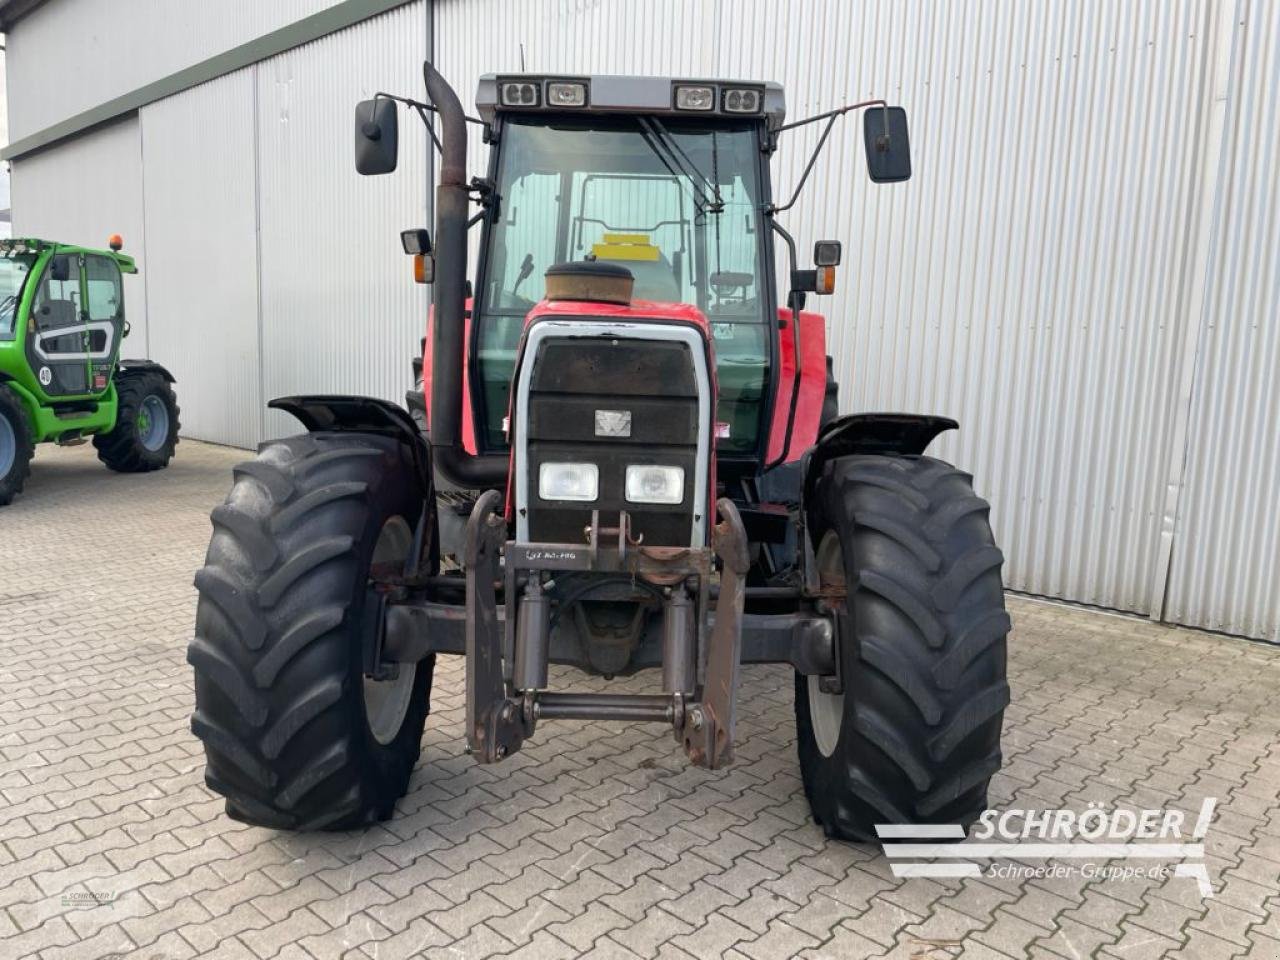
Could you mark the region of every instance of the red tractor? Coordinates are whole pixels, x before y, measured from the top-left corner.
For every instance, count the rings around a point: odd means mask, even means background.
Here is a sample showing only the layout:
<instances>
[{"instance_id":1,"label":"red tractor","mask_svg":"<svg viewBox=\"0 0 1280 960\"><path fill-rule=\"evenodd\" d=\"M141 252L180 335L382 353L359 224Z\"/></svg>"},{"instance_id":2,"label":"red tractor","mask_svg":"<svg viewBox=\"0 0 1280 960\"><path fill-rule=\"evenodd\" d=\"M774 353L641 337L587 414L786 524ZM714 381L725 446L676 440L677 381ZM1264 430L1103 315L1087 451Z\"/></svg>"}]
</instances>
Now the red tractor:
<instances>
[{"instance_id":1,"label":"red tractor","mask_svg":"<svg viewBox=\"0 0 1280 960\"><path fill-rule=\"evenodd\" d=\"M437 654L466 657L466 751L491 764L518 751L544 720L666 723L693 763L715 769L732 761L740 663L787 663L794 668L799 764L815 818L832 837L874 839L877 824L969 824L985 807L1008 698L1001 558L970 476L923 453L952 419L904 414L837 415L822 316L804 310L807 295L832 292L841 244L817 242L813 269L800 269L794 243L771 192L769 163L781 135L805 122L827 123L796 195L839 116L861 106L871 180L893 182L911 176L905 112L875 100L788 124L778 84L646 77L501 75L480 80L477 118L466 117L453 88L427 63L425 102L382 94L356 108L356 169L368 175L396 168L398 102L420 114L440 154L434 228L401 235L420 280L435 283L417 404L426 432L404 408L377 399L319 395L276 399L308 432L262 445L215 512L189 659L195 670L194 730L206 746L207 780L236 819L284 829L347 829L390 816L418 758ZM548 664L568 664L607 678L660 667L662 692L615 694L550 689ZM467 180L467 123L478 124L490 149L487 177ZM472 286L467 265L471 229L480 250ZM790 270L774 270L778 243Z\"/></svg>"}]
</instances>

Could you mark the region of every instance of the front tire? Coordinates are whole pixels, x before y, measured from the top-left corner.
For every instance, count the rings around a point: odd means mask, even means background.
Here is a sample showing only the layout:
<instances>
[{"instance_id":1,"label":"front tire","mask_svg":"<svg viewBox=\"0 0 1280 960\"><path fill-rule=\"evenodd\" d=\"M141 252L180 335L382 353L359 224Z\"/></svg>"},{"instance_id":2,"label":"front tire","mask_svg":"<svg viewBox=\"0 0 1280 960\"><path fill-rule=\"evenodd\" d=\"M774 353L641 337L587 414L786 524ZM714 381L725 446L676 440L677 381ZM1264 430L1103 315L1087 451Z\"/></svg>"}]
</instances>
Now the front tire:
<instances>
[{"instance_id":1,"label":"front tire","mask_svg":"<svg viewBox=\"0 0 1280 960\"><path fill-rule=\"evenodd\" d=\"M93 441L100 460L116 472L148 472L165 468L173 456L178 442L179 410L174 392L166 378L156 371L117 375L116 385L118 405L116 423L111 431L94 436Z\"/></svg>"},{"instance_id":2,"label":"front tire","mask_svg":"<svg viewBox=\"0 0 1280 960\"><path fill-rule=\"evenodd\" d=\"M847 600L837 614L843 693L824 693L817 678L796 675L795 692L799 761L813 816L829 835L852 841L875 841L877 824L958 824L967 829L986 807L988 782L1001 765L1000 734L1009 691L1006 681L1006 637L1011 625L1004 606L1000 569L1003 557L993 543L986 502L974 495L969 476L934 458L854 455L828 461L817 484L812 523L819 573L825 584L847 586Z\"/></svg>"},{"instance_id":3,"label":"front tire","mask_svg":"<svg viewBox=\"0 0 1280 960\"><path fill-rule=\"evenodd\" d=\"M20 398L11 390L0 383L0 506L8 505L22 490L30 471L30 463L34 453L33 433L26 409Z\"/></svg>"},{"instance_id":4,"label":"front tire","mask_svg":"<svg viewBox=\"0 0 1280 960\"><path fill-rule=\"evenodd\" d=\"M187 655L195 671L196 706L191 727L206 747L206 784L227 798L226 812L237 820L283 829L352 829L390 816L416 764L429 703L434 658L400 666L397 679L374 681L364 675L363 649L367 587L372 564L405 562L421 519L431 491L422 489L407 452L393 439L364 434L318 433L263 444L257 458L236 468L234 484L225 504L213 511L214 532L203 569L195 576L199 597L195 634Z\"/></svg>"}]
</instances>

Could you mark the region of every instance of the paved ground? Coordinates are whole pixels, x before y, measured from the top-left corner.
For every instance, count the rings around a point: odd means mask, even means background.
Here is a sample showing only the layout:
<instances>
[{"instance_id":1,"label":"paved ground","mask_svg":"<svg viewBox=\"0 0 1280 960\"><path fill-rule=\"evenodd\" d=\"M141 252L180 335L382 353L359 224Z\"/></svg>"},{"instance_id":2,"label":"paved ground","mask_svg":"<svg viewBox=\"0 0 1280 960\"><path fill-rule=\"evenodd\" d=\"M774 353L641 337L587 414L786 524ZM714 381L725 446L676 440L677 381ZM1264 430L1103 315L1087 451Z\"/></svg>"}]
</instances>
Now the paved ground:
<instances>
[{"instance_id":1,"label":"paved ground","mask_svg":"<svg viewBox=\"0 0 1280 960\"><path fill-rule=\"evenodd\" d=\"M686 768L668 735L655 728L545 723L527 749L503 765L483 769L461 753L462 674L455 662L441 666L421 764L395 819L365 834L288 836L232 823L202 783L202 749L187 728L192 696L184 649L193 621L192 577L208 540L208 510L223 497L239 452L184 441L169 472L144 477L117 477L99 466L91 449L40 450L26 495L0 514L0 956L178 958L204 954L231 957L573 956L752 957L1280 957L1280 649L1024 600L1012 600L1011 704L993 802L1000 807L1172 806L1194 815L1207 795L1221 800L1206 843L1216 897L1203 901L1192 880L896 879L880 851L828 842L808 820L794 753L790 679L783 668L746 669L737 766L715 774Z\"/></svg>"}]
</instances>

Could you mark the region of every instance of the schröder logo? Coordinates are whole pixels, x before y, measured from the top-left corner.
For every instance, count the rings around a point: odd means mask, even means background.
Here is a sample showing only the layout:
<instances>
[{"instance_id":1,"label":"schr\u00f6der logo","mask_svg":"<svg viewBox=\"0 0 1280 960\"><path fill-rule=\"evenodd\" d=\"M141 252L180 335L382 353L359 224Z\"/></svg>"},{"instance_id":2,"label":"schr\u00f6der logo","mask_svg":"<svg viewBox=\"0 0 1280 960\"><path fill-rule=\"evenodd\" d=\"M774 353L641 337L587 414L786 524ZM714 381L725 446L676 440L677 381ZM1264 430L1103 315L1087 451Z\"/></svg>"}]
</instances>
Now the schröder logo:
<instances>
[{"instance_id":1,"label":"schr\u00f6der logo","mask_svg":"<svg viewBox=\"0 0 1280 960\"><path fill-rule=\"evenodd\" d=\"M1194 878L1203 897L1213 897L1202 844L1218 801L1206 798L1188 835L1185 814L1178 810L1105 808L1092 804L1082 812L1066 809L986 811L976 821L968 843L940 842L966 839L963 828L957 824L915 825L877 825L877 834L881 840L908 841L883 844L895 877L982 877L1018 878L1083 876L1086 880L1163 879L1170 875ZM1062 864L997 863L1001 860L1031 861L1065 860ZM1127 861L1118 865L1098 861Z\"/></svg>"}]
</instances>

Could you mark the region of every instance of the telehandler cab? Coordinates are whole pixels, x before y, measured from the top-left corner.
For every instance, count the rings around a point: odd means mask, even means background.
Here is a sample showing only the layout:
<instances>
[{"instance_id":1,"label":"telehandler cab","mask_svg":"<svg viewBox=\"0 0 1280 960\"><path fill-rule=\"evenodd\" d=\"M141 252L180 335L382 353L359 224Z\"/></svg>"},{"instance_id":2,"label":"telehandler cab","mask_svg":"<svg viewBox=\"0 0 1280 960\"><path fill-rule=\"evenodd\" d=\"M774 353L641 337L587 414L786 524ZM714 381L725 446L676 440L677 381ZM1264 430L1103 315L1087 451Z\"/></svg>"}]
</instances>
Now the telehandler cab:
<instances>
[{"instance_id":1,"label":"telehandler cab","mask_svg":"<svg viewBox=\"0 0 1280 960\"><path fill-rule=\"evenodd\" d=\"M426 63L427 103L380 93L355 109L356 167L366 175L395 169L398 101L420 114L440 152L434 236L419 228L401 235L420 281L435 282L417 401L427 436L404 409L377 399L320 395L277 399L309 432L267 444L237 470L227 502L215 510L190 656L197 689L193 728L206 744L207 780L237 819L285 829L346 829L390 816L418 757L436 655L466 656L466 750L483 764L513 755L544 720L662 722L695 764L716 769L732 761L740 663L792 664L800 764L814 817L833 837L874 839L876 824L969 823L984 809L1008 698L1001 558L970 476L923 453L952 419L904 414L835 415L823 316L804 310L807 295L832 292L840 243L816 243L813 268L803 268L779 215L796 201L774 202L768 163L782 134L812 120L827 122L801 187L838 116L862 106L870 178L885 183L910 177L905 111L874 100L787 125L778 84L697 79L516 74L481 78L477 118L466 117L453 88ZM548 664L568 664L607 678L660 667L661 693L624 695L551 689ZM490 148L487 176L467 180L468 121L479 125ZM469 283L468 230L478 227L479 262ZM774 271L777 243L789 257L789 272ZM466 523L441 524L462 505Z\"/></svg>"},{"instance_id":2,"label":"telehandler cab","mask_svg":"<svg viewBox=\"0 0 1280 960\"><path fill-rule=\"evenodd\" d=\"M0 507L9 504L25 485L36 443L50 442L72 446L92 438L100 460L118 472L146 472L166 468L178 441L179 420L172 375L155 361L120 359L121 345L130 332L124 309L122 273L138 273L134 259L120 252L124 242L113 234L107 251L31 238L0 240Z\"/></svg>"}]
</instances>

